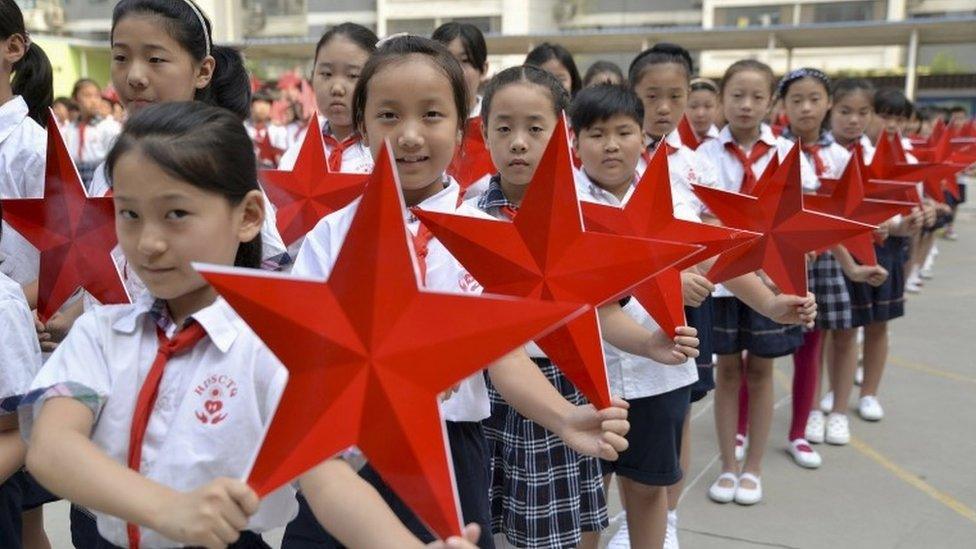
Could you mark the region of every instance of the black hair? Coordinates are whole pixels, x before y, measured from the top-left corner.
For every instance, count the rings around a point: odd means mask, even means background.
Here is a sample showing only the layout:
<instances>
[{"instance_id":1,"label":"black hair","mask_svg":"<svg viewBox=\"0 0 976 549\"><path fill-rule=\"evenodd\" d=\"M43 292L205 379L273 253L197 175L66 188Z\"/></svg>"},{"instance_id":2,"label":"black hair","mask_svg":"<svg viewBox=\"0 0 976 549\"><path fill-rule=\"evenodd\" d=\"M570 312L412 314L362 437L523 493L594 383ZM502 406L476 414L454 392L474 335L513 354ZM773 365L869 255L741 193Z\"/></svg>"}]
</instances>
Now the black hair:
<instances>
[{"instance_id":1,"label":"black hair","mask_svg":"<svg viewBox=\"0 0 976 549\"><path fill-rule=\"evenodd\" d=\"M459 131L463 133L469 107L468 91L460 65L443 44L428 38L411 35L405 35L388 39L380 45L375 53L370 57L357 80L352 99L352 118L354 127L358 128L364 124L365 107L369 82L379 70L391 64L402 63L411 55L419 55L429 59L431 63L443 73L448 80L452 89L454 102L457 113Z\"/></svg>"},{"instance_id":2,"label":"black hair","mask_svg":"<svg viewBox=\"0 0 976 549\"><path fill-rule=\"evenodd\" d=\"M846 78L834 82L831 91L832 100L835 104L847 96L857 92L864 93L868 98L869 103L873 104L876 91L874 86L870 81L860 78Z\"/></svg>"},{"instance_id":3,"label":"black hair","mask_svg":"<svg viewBox=\"0 0 976 549\"><path fill-rule=\"evenodd\" d=\"M201 9L191 0L121 0L113 9L111 33L114 38L115 26L128 15L153 15L162 19L166 31L176 41L198 62L203 61L208 54L214 58L215 64L211 80L205 88L196 90L195 99L211 105L222 107L236 114L241 121L249 116L251 89L250 78L240 52L232 48L214 45L212 39L212 25Z\"/></svg>"},{"instance_id":4,"label":"black hair","mask_svg":"<svg viewBox=\"0 0 976 549\"><path fill-rule=\"evenodd\" d=\"M222 195L234 206L238 205L250 191L259 190L257 168L253 144L239 119L228 110L195 101L154 104L142 109L128 120L106 159L106 174L111 182L117 161L126 153L137 150L173 177L207 191ZM260 266L262 258L262 241L259 233L253 240L241 244L236 254L235 266L255 268Z\"/></svg>"},{"instance_id":5,"label":"black hair","mask_svg":"<svg viewBox=\"0 0 976 549\"><path fill-rule=\"evenodd\" d=\"M540 67L547 62L553 59L557 60L570 74L571 83L570 96L575 96L582 87L582 80L572 55L566 48L561 45L547 42L544 42L530 51L525 60L525 64Z\"/></svg>"},{"instance_id":6,"label":"black hair","mask_svg":"<svg viewBox=\"0 0 976 549\"><path fill-rule=\"evenodd\" d=\"M53 70L46 54L37 44L30 42L21 10L14 0L0 0L0 40L5 40L14 35L21 35L27 45L25 53L13 66L14 77L11 83L12 94L21 96L28 107L28 116L43 126L47 122L49 108L53 102Z\"/></svg>"},{"instance_id":7,"label":"black hair","mask_svg":"<svg viewBox=\"0 0 976 549\"><path fill-rule=\"evenodd\" d=\"M719 88L717 84L709 78L697 77L690 80L690 91L703 91L701 90L709 91L717 95L719 94Z\"/></svg>"},{"instance_id":8,"label":"black hair","mask_svg":"<svg viewBox=\"0 0 976 549\"><path fill-rule=\"evenodd\" d=\"M793 84L805 78L810 78L821 84L826 94L830 95L831 85L831 80L824 72L814 68L804 67L792 71L782 77L777 86L777 96L780 98L785 98Z\"/></svg>"},{"instance_id":9,"label":"black hair","mask_svg":"<svg viewBox=\"0 0 976 549\"><path fill-rule=\"evenodd\" d=\"M771 68L767 64L757 60L751 59L743 59L735 62L727 68L719 85L719 91L721 96L724 92L725 88L729 81L738 73L752 71L761 73L766 77L769 83L769 91L771 95L775 92L777 83L775 76Z\"/></svg>"},{"instance_id":10,"label":"black hair","mask_svg":"<svg viewBox=\"0 0 976 549\"><path fill-rule=\"evenodd\" d=\"M649 67L659 64L676 64L683 67L689 81L693 73L693 65L691 55L685 48L673 43L661 42L642 52L635 57L628 68L628 79L632 86L636 86Z\"/></svg>"},{"instance_id":11,"label":"black hair","mask_svg":"<svg viewBox=\"0 0 976 549\"><path fill-rule=\"evenodd\" d=\"M316 45L315 52L315 60L317 61L318 55L321 49L327 45L333 38L341 36L347 39L369 54L375 52L377 48L378 37L373 31L361 25L350 22L345 22L331 28L323 34Z\"/></svg>"},{"instance_id":12,"label":"black hair","mask_svg":"<svg viewBox=\"0 0 976 549\"><path fill-rule=\"evenodd\" d=\"M261 90L253 94L251 98L251 103L257 102L259 101L266 102L270 104L274 102L274 98L270 92L265 90Z\"/></svg>"},{"instance_id":13,"label":"black hair","mask_svg":"<svg viewBox=\"0 0 976 549\"><path fill-rule=\"evenodd\" d=\"M569 94L559 80L549 72L532 65L522 65L508 68L497 73L489 81L484 91L482 99L480 115L486 128L490 114L494 95L503 88L511 84L520 83L527 83L540 86L549 93L552 101L554 115L558 118L569 107L570 99Z\"/></svg>"},{"instance_id":14,"label":"black hair","mask_svg":"<svg viewBox=\"0 0 976 549\"><path fill-rule=\"evenodd\" d=\"M874 100L874 110L878 115L899 116L910 117L914 109L912 104L901 90L894 88L882 88L875 93Z\"/></svg>"},{"instance_id":15,"label":"black hair","mask_svg":"<svg viewBox=\"0 0 976 549\"><path fill-rule=\"evenodd\" d=\"M101 86L94 80L90 78L81 78L76 80L72 88L71 99L76 100L79 92L86 86L90 85L95 87L99 92L99 96L101 93Z\"/></svg>"},{"instance_id":16,"label":"black hair","mask_svg":"<svg viewBox=\"0 0 976 549\"><path fill-rule=\"evenodd\" d=\"M609 73L613 74L618 77L621 83L624 83L625 79L621 69L616 63L605 60L599 60L590 65L590 66L587 70L583 79L583 86L585 87L591 85L596 77L602 74Z\"/></svg>"},{"instance_id":17,"label":"black hair","mask_svg":"<svg viewBox=\"0 0 976 549\"><path fill-rule=\"evenodd\" d=\"M476 26L469 23L449 22L441 25L432 33L432 39L447 46L456 39L460 38L461 44L470 64L483 75L487 70L487 46L481 30Z\"/></svg>"},{"instance_id":18,"label":"black hair","mask_svg":"<svg viewBox=\"0 0 976 549\"><path fill-rule=\"evenodd\" d=\"M571 125L577 133L590 127L599 122L605 121L616 115L624 115L632 118L639 128L643 126L644 114L643 103L631 88L623 85L602 84L585 88L575 97L570 108Z\"/></svg>"},{"instance_id":19,"label":"black hair","mask_svg":"<svg viewBox=\"0 0 976 549\"><path fill-rule=\"evenodd\" d=\"M960 112L964 114L967 114L966 108L964 106L960 105L953 105L949 110L949 114L953 113Z\"/></svg>"}]
</instances>

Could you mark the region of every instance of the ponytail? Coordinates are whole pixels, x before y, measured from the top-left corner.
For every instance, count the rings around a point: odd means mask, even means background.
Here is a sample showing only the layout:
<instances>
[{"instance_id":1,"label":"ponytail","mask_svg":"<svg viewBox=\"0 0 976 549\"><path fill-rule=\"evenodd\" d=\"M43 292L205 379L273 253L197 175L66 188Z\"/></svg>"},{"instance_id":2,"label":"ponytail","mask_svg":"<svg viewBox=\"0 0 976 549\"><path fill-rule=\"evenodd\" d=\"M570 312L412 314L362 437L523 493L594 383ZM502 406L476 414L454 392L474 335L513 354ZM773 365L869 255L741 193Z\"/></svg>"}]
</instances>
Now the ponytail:
<instances>
[{"instance_id":1,"label":"ponytail","mask_svg":"<svg viewBox=\"0 0 976 549\"><path fill-rule=\"evenodd\" d=\"M21 59L13 64L14 77L11 84L13 94L22 96L29 109L29 116L43 126L46 125L49 109L53 103L53 71L47 56L39 46L30 42L20 8L11 0L0 0L0 39L4 40L15 34L23 35L26 46L26 51Z\"/></svg>"},{"instance_id":2,"label":"ponytail","mask_svg":"<svg viewBox=\"0 0 976 549\"><path fill-rule=\"evenodd\" d=\"M244 63L243 56L238 50L224 46L213 46L211 53L215 60L215 66L210 84L205 88L197 92L196 99L211 105L221 107L230 111L243 121L250 116L251 94L250 78Z\"/></svg>"}]
</instances>

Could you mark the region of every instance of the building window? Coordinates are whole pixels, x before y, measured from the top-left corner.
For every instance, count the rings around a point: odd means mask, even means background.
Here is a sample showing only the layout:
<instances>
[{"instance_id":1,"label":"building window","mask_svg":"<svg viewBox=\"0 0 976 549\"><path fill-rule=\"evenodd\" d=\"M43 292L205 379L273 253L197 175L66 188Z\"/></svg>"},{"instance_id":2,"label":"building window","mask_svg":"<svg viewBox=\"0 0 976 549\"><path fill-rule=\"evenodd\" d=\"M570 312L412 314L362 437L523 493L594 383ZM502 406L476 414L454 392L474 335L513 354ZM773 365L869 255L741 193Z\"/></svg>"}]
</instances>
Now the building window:
<instances>
[{"instance_id":1,"label":"building window","mask_svg":"<svg viewBox=\"0 0 976 549\"><path fill-rule=\"evenodd\" d=\"M387 35L405 32L406 33L424 36L428 36L432 34L436 27L436 21L432 18L420 18L416 19L389 19L387 22Z\"/></svg>"},{"instance_id":2,"label":"building window","mask_svg":"<svg viewBox=\"0 0 976 549\"><path fill-rule=\"evenodd\" d=\"M442 19L441 23L452 22L472 24L485 34L501 32L501 17L489 17L462 17L446 19Z\"/></svg>"},{"instance_id":3,"label":"building window","mask_svg":"<svg viewBox=\"0 0 976 549\"><path fill-rule=\"evenodd\" d=\"M876 2L872 0L865 1L856 1L836 2L817 4L810 6L813 10L813 22L818 23L834 22L857 21L868 21L878 19L875 8Z\"/></svg>"},{"instance_id":4,"label":"building window","mask_svg":"<svg viewBox=\"0 0 976 549\"><path fill-rule=\"evenodd\" d=\"M792 23L793 6L787 5L770 5L768 6L760 6L721 8L715 9L715 26L749 27L756 26L768 26Z\"/></svg>"}]
</instances>

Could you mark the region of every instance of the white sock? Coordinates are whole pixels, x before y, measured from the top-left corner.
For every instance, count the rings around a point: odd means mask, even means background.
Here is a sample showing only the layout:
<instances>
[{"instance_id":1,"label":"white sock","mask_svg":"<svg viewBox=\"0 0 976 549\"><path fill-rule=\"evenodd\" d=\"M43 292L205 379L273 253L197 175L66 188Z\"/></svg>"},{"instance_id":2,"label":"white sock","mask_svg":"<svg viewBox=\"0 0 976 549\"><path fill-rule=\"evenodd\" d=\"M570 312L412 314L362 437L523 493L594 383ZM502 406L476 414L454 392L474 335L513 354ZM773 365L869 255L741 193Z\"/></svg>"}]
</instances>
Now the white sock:
<instances>
[{"instance_id":1,"label":"white sock","mask_svg":"<svg viewBox=\"0 0 976 549\"><path fill-rule=\"evenodd\" d=\"M678 518L677 514L677 510L676 509L674 510L669 510L667 514L667 517L668 523L672 525L672 526L676 526Z\"/></svg>"}]
</instances>

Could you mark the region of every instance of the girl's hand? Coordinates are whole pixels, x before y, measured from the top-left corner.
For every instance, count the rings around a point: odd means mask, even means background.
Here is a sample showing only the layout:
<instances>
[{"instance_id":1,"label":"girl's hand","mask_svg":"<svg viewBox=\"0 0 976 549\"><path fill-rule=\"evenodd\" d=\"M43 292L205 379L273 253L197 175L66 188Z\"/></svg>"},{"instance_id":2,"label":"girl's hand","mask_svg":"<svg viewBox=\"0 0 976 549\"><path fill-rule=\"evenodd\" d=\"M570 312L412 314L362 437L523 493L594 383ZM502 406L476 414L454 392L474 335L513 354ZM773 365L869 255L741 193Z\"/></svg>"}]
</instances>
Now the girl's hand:
<instances>
[{"instance_id":1,"label":"girl's hand","mask_svg":"<svg viewBox=\"0 0 976 549\"><path fill-rule=\"evenodd\" d=\"M887 221L882 223L874 230L874 234L879 241L883 241L887 239L890 233L890 227L891 225L889 221Z\"/></svg>"},{"instance_id":2,"label":"girl's hand","mask_svg":"<svg viewBox=\"0 0 976 549\"><path fill-rule=\"evenodd\" d=\"M451 537L444 541L438 540L427 545L426 547L435 549L458 548L466 548L477 549L477 542L480 536L481 529L479 525L475 523L471 523L465 527L461 537Z\"/></svg>"},{"instance_id":3,"label":"girl's hand","mask_svg":"<svg viewBox=\"0 0 976 549\"><path fill-rule=\"evenodd\" d=\"M240 532L246 529L249 517L258 511L259 499L255 492L243 482L228 478L219 478L191 492L177 492L175 498L162 502L162 508L157 516L157 523L150 527L166 537L188 545L222 548L234 542L239 538Z\"/></svg>"},{"instance_id":4,"label":"girl's hand","mask_svg":"<svg viewBox=\"0 0 976 549\"><path fill-rule=\"evenodd\" d=\"M47 323L43 325L43 333L47 336L43 338L39 333L39 340L42 350L46 352L53 352L64 339L74 322L74 318L59 312L57 312L48 319Z\"/></svg>"},{"instance_id":5,"label":"girl's hand","mask_svg":"<svg viewBox=\"0 0 976 549\"><path fill-rule=\"evenodd\" d=\"M783 294L776 295L770 299L763 314L777 323L791 325L800 324L812 329L817 313L817 305L813 294L808 292L806 297Z\"/></svg>"},{"instance_id":6,"label":"girl's hand","mask_svg":"<svg viewBox=\"0 0 976 549\"><path fill-rule=\"evenodd\" d=\"M853 282L865 282L874 287L878 287L887 280L889 273L882 267L878 265L874 266L856 265L846 274Z\"/></svg>"},{"instance_id":7,"label":"girl's hand","mask_svg":"<svg viewBox=\"0 0 976 549\"><path fill-rule=\"evenodd\" d=\"M581 454L607 460L616 460L621 452L627 449L629 442L624 438L631 427L627 419L629 404L620 398L614 398L611 407L597 411L593 405L576 406L564 420L558 434L565 444Z\"/></svg>"},{"instance_id":8,"label":"girl's hand","mask_svg":"<svg viewBox=\"0 0 976 549\"><path fill-rule=\"evenodd\" d=\"M47 352L52 352L57 346L57 344L51 340L51 334L45 331L45 327L38 317L36 309L34 312L34 323L39 345L42 351Z\"/></svg>"},{"instance_id":9,"label":"girl's hand","mask_svg":"<svg viewBox=\"0 0 976 549\"><path fill-rule=\"evenodd\" d=\"M682 291L684 304L693 307L698 307L714 291L715 287L707 278L697 273L685 271L681 273Z\"/></svg>"},{"instance_id":10,"label":"girl's hand","mask_svg":"<svg viewBox=\"0 0 976 549\"><path fill-rule=\"evenodd\" d=\"M699 355L698 346L697 329L687 326L679 326L673 339L669 338L665 332L659 329L654 331L648 341L646 352L641 355L663 364L670 365L682 365L690 358L695 358Z\"/></svg>"}]
</instances>

